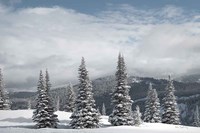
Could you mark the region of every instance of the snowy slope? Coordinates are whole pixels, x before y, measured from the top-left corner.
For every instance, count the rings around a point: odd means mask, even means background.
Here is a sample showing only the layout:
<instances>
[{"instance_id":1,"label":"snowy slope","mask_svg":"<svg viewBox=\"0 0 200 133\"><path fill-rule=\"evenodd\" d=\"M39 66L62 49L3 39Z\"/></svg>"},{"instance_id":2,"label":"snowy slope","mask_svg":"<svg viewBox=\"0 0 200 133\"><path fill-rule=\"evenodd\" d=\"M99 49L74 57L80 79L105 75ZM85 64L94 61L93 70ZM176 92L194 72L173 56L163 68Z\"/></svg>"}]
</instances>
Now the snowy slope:
<instances>
[{"instance_id":1,"label":"snowy slope","mask_svg":"<svg viewBox=\"0 0 200 133\"><path fill-rule=\"evenodd\" d=\"M60 126L56 129L48 129L50 128L42 129L34 129L34 124L31 120L33 110L16 110L10 111L0 111L0 133L67 133L65 132L74 133L125 133L175 133L198 133L200 132L200 128L191 127L183 126L170 125L158 123L153 123L155 124L149 123L145 123L139 126L140 127L130 126L123 126L115 127L111 126L107 120L109 118L106 116L102 116L101 123L102 123L102 127L98 129L83 129L79 130L75 129L70 129L68 125L69 121L70 121L69 116L70 118L71 113L64 112L60 111L56 112L60 121Z\"/></svg>"}]
</instances>

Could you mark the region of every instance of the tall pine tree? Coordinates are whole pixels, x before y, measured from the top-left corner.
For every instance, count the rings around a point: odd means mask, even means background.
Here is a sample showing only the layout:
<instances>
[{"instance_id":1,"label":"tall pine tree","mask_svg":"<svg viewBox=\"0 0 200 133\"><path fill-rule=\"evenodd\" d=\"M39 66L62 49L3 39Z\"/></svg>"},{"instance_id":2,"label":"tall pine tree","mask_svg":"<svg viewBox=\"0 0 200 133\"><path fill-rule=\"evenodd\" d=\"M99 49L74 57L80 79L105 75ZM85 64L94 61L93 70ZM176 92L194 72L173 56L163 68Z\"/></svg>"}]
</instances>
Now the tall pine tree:
<instances>
[{"instance_id":1,"label":"tall pine tree","mask_svg":"<svg viewBox=\"0 0 200 133\"><path fill-rule=\"evenodd\" d=\"M194 115L194 121L193 125L197 127L200 127L200 120L199 116L200 118L199 113L199 109L198 105L196 105L196 109Z\"/></svg>"},{"instance_id":2,"label":"tall pine tree","mask_svg":"<svg viewBox=\"0 0 200 133\"><path fill-rule=\"evenodd\" d=\"M53 107L51 107L51 103L49 95L50 84L49 82L48 71L46 74L45 81L42 72L43 71L40 71L39 82L38 80L38 85L37 90L38 88L38 94L36 106L36 109L33 114L33 121L37 123L36 126L38 128L47 128L45 127L52 128L56 128L57 126L57 115L54 115L53 111L54 113Z\"/></svg>"},{"instance_id":3,"label":"tall pine tree","mask_svg":"<svg viewBox=\"0 0 200 133\"><path fill-rule=\"evenodd\" d=\"M3 76L1 71L1 67L0 69L0 110L3 110L4 108L4 87Z\"/></svg>"},{"instance_id":4,"label":"tall pine tree","mask_svg":"<svg viewBox=\"0 0 200 133\"><path fill-rule=\"evenodd\" d=\"M126 125L133 125L132 111L131 109L132 105L132 101L129 95L129 90L130 86L127 85L127 76L125 64L123 56L120 54L119 53L118 60L118 64L117 68L116 77L117 84L113 93L112 98L113 109L112 113L109 117L109 122L111 122L111 124L115 126Z\"/></svg>"},{"instance_id":5,"label":"tall pine tree","mask_svg":"<svg viewBox=\"0 0 200 133\"><path fill-rule=\"evenodd\" d=\"M165 96L164 94L162 109L163 107L162 119L162 123L171 124L176 124L174 125L180 124L180 120L179 116L180 118L179 109L177 107L177 103L176 98L174 94L175 90L173 83L173 82L170 77L169 75L169 79L168 84L165 90Z\"/></svg>"},{"instance_id":6,"label":"tall pine tree","mask_svg":"<svg viewBox=\"0 0 200 133\"><path fill-rule=\"evenodd\" d=\"M9 110L10 108L10 102L9 98L8 93L5 88L4 80L3 79L3 75L0 67L0 110Z\"/></svg>"},{"instance_id":7,"label":"tall pine tree","mask_svg":"<svg viewBox=\"0 0 200 133\"><path fill-rule=\"evenodd\" d=\"M47 95L45 87L44 77L43 76L42 71L40 71L39 82L38 80L38 85L37 90L38 88L38 94L36 106L36 110L34 112L33 117L33 121L37 123L36 126L38 128L40 128L51 127L50 118L48 111L48 104Z\"/></svg>"},{"instance_id":8,"label":"tall pine tree","mask_svg":"<svg viewBox=\"0 0 200 133\"><path fill-rule=\"evenodd\" d=\"M144 121L147 122L154 123L161 122L160 109L160 103L157 95L157 91L154 89L152 89L152 85L150 82L149 87L146 101L145 102L145 106Z\"/></svg>"},{"instance_id":9,"label":"tall pine tree","mask_svg":"<svg viewBox=\"0 0 200 133\"><path fill-rule=\"evenodd\" d=\"M78 94L75 103L75 110L72 114L71 119L72 119L70 123L71 127L74 128L78 129L83 128L95 128L99 127L99 120L100 115L95 107L95 101L93 97L92 88L91 81L90 83L88 72L86 68L84 58L82 58L81 64L79 68L79 81L80 83L78 89Z\"/></svg>"},{"instance_id":10,"label":"tall pine tree","mask_svg":"<svg viewBox=\"0 0 200 133\"><path fill-rule=\"evenodd\" d=\"M73 112L75 108L74 106L75 104L75 94L73 88L74 87L70 84L67 88L66 93L66 100L65 109L63 109L67 112Z\"/></svg>"},{"instance_id":11,"label":"tall pine tree","mask_svg":"<svg viewBox=\"0 0 200 133\"><path fill-rule=\"evenodd\" d=\"M35 109L33 112L32 120L35 122L39 121L38 120L38 119L37 116L38 118L39 106L40 98L39 97L41 92L41 88L45 89L44 88L44 81L42 71L40 71L39 80L38 79L37 90L37 95Z\"/></svg>"},{"instance_id":12,"label":"tall pine tree","mask_svg":"<svg viewBox=\"0 0 200 133\"><path fill-rule=\"evenodd\" d=\"M56 111L59 111L60 109L60 98L61 97L57 96L56 109Z\"/></svg>"},{"instance_id":13,"label":"tall pine tree","mask_svg":"<svg viewBox=\"0 0 200 133\"><path fill-rule=\"evenodd\" d=\"M49 74L47 69L46 68L45 83L46 91L47 95L48 105L48 112L50 116L51 120L51 126L52 128L56 128L57 126L58 118L56 117L58 117L55 113L54 115L55 109L53 106L53 103L50 93L51 86Z\"/></svg>"}]
</instances>

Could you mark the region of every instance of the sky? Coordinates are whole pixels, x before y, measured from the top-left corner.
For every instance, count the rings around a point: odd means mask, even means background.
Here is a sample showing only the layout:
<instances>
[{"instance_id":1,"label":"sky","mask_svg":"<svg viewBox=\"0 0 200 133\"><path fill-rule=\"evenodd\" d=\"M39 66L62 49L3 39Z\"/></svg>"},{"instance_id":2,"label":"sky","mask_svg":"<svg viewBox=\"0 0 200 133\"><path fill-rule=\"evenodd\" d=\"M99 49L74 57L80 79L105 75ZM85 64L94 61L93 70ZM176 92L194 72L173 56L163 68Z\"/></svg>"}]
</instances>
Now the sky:
<instances>
[{"instance_id":1,"label":"sky","mask_svg":"<svg viewBox=\"0 0 200 133\"><path fill-rule=\"evenodd\" d=\"M0 68L2 68L6 85L9 90L25 90L27 91L34 90L39 76L39 71L48 69L50 75L52 86L58 86L72 82L73 84L78 83L78 68L81 61L81 57L85 58L88 71L91 79L115 74L119 51L124 55L128 74L130 75L163 78L170 74L174 77L178 77L183 75L200 74L200 0L0 0Z\"/></svg>"}]
</instances>

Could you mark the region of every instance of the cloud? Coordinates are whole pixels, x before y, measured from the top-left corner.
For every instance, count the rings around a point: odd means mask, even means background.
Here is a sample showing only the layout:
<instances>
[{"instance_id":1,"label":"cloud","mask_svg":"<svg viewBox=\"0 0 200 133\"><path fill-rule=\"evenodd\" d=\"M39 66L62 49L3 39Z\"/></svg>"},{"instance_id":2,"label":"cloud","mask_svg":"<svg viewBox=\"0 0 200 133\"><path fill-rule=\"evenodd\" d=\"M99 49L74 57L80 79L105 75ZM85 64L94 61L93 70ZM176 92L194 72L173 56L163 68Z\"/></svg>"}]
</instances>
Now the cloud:
<instances>
[{"instance_id":1,"label":"cloud","mask_svg":"<svg viewBox=\"0 0 200 133\"><path fill-rule=\"evenodd\" d=\"M7 1L3 0L0 0L0 3L4 3L2 4L12 7L17 4L21 3L23 1L21 0L5 0Z\"/></svg>"},{"instance_id":2,"label":"cloud","mask_svg":"<svg viewBox=\"0 0 200 133\"><path fill-rule=\"evenodd\" d=\"M173 18L182 16L183 11L182 8L180 8L173 6L166 6L162 9L161 14L161 15L165 16L167 18Z\"/></svg>"},{"instance_id":3,"label":"cloud","mask_svg":"<svg viewBox=\"0 0 200 133\"><path fill-rule=\"evenodd\" d=\"M4 68L4 74L8 88L17 88L21 89L35 87L38 76L39 70L48 68L50 73L51 79L53 86L70 82L77 82L77 78L78 74L77 70L82 56L86 58L87 66L91 79L106 75L114 74L116 67L117 54L121 52L124 54L129 74L144 76L155 76L160 77L165 76L170 73L177 75L187 74L192 70L198 68L200 64L198 63L200 46L199 47L200 23L198 17L200 14L197 12L188 13L179 7L171 6L167 6L160 9L142 10L136 8L128 5L109 5L106 11L101 11L94 15L81 13L74 10L57 7L48 8L46 7L26 8L14 10L1 4L0 7L0 66Z\"/></svg>"}]
</instances>

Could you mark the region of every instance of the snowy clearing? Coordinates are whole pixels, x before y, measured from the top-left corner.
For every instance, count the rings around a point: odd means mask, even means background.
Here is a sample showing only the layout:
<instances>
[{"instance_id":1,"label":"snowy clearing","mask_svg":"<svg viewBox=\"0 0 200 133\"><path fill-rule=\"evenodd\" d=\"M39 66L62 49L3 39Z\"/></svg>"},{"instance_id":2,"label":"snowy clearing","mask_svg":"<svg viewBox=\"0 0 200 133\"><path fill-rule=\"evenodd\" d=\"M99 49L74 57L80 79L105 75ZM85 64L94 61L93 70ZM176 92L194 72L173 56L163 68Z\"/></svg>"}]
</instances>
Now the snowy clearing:
<instances>
[{"instance_id":1,"label":"snowy clearing","mask_svg":"<svg viewBox=\"0 0 200 133\"><path fill-rule=\"evenodd\" d=\"M116 132L120 133L124 132L129 133L177 133L198 133L200 132L200 128L184 126L170 125L158 123L145 123L137 127L133 126L121 126L115 127L110 125L110 123L106 120L108 120L108 116L102 116L101 118L102 127L98 129L79 129L81 130L76 129L72 129L68 126L69 120L70 122L69 116L70 118L71 113L64 112L60 111L56 112L60 121L58 129L51 129L47 128L43 129L35 129L34 125L36 124L31 121L33 110L10 110L6 111L1 109L0 114L0 133L67 133L116 133Z\"/></svg>"}]
</instances>

